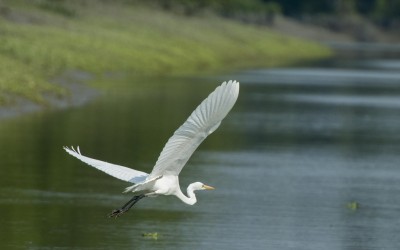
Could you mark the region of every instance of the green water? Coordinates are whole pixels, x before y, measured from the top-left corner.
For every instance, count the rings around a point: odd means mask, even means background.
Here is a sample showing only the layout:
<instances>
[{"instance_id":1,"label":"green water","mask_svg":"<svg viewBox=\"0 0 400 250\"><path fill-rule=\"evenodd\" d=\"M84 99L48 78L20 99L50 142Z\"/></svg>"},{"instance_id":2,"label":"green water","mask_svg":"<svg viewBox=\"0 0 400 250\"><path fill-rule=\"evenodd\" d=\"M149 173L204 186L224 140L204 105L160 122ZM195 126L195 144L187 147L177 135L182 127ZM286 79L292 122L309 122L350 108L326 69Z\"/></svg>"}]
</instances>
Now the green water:
<instances>
[{"instance_id":1,"label":"green water","mask_svg":"<svg viewBox=\"0 0 400 250\"><path fill-rule=\"evenodd\" d=\"M396 70L358 67L340 69L332 68L283 69L251 71L220 77L225 80L236 78L241 81L241 92L237 104L218 130L201 145L180 175L182 190L191 182L200 181L215 187L214 191L198 192L198 204L189 207L174 197L144 198L128 213L117 219L110 219L105 215L130 199L130 195L121 193L129 183L114 179L67 155L61 148L66 145L79 145L84 155L150 172L164 144L191 112L219 83L220 79L163 79L133 82L138 86L132 90L125 82L115 81L117 87L84 106L32 115L0 121L0 249L305 249L399 249L400 175L400 78ZM142 236L149 233L157 233L157 238Z\"/></svg>"}]
</instances>

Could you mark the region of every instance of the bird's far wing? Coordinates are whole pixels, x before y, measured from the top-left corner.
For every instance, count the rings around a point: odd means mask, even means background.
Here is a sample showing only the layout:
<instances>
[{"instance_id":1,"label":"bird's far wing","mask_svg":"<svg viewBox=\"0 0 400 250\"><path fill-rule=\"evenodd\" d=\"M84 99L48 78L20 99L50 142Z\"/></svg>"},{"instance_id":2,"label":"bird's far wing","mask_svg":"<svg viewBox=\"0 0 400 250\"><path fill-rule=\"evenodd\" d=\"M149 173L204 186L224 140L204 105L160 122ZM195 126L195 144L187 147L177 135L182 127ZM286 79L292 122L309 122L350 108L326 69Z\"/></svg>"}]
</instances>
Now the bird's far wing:
<instances>
[{"instance_id":1,"label":"bird's far wing","mask_svg":"<svg viewBox=\"0 0 400 250\"><path fill-rule=\"evenodd\" d=\"M139 171L122 166L117 165L90 158L82 155L78 146L76 151L72 146L71 149L67 147L63 147L66 152L84 162L91 166L92 166L116 178L129 182L134 183L138 183L142 182L147 178L148 174L144 172Z\"/></svg>"},{"instance_id":2,"label":"bird's far wing","mask_svg":"<svg viewBox=\"0 0 400 250\"><path fill-rule=\"evenodd\" d=\"M164 175L178 175L195 150L207 136L217 129L223 119L231 109L237 100L239 92L239 82L235 81L229 81L228 83L224 82L201 103L192 113L182 126L177 129L172 137L168 141L164 147L159 157L153 170L150 174L149 178Z\"/></svg>"}]
</instances>

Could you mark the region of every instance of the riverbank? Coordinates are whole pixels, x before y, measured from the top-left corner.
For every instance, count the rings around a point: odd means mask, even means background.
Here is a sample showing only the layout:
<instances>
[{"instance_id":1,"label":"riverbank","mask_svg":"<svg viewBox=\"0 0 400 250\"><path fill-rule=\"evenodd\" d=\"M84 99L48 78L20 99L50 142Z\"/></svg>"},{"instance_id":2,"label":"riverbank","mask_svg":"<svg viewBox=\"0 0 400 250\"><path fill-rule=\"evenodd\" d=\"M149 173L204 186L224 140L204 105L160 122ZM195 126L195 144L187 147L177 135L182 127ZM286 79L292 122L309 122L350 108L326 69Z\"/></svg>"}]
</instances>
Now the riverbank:
<instances>
[{"instance_id":1,"label":"riverbank","mask_svg":"<svg viewBox=\"0 0 400 250\"><path fill-rule=\"evenodd\" d=\"M55 103L74 103L73 97L81 93L79 88L69 87L68 83L61 85L51 79L58 79L66 72L84 72L91 75L90 79L83 81L96 88L96 79L101 78L106 74L118 74L127 72L140 76L172 76L202 74L209 74L237 69L256 67L270 67L294 64L299 61L315 60L330 56L330 50L317 43L280 34L265 27L243 24L211 15L188 17L138 5L122 5L97 2L94 6L67 2L59 8L36 1L26 3L25 1L3 1L0 7L0 30L2 37L0 44L0 113L5 113L15 109L15 115L21 110L32 110L55 107ZM25 108L30 103L37 108Z\"/></svg>"}]
</instances>

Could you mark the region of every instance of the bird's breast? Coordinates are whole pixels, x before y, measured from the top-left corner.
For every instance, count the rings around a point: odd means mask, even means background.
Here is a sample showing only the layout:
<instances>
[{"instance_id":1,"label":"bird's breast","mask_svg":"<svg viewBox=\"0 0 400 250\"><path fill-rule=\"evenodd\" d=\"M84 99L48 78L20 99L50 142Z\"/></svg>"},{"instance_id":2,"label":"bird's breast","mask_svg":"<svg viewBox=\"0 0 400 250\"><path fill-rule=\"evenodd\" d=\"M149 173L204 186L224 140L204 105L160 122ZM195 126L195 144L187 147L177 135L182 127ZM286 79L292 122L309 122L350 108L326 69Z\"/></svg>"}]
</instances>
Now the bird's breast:
<instances>
[{"instance_id":1,"label":"bird's breast","mask_svg":"<svg viewBox=\"0 0 400 250\"><path fill-rule=\"evenodd\" d=\"M157 193L166 195L170 195L175 193L178 188L179 190L179 184L178 177L176 176L172 176L166 175L168 176L163 176L161 179L157 180L154 186L155 189Z\"/></svg>"}]
</instances>

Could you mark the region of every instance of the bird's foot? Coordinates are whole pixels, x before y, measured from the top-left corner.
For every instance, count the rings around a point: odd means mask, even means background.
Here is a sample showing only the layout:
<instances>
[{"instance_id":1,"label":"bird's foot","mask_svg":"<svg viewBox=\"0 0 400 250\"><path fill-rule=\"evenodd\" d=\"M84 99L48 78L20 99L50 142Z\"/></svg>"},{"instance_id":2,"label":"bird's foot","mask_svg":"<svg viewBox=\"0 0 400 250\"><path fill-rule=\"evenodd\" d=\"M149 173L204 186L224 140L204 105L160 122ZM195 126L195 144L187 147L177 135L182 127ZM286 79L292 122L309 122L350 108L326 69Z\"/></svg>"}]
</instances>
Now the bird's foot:
<instances>
[{"instance_id":1,"label":"bird's foot","mask_svg":"<svg viewBox=\"0 0 400 250\"><path fill-rule=\"evenodd\" d=\"M128 210L122 209L114 209L109 215L108 213L108 217L111 218L116 218L120 216Z\"/></svg>"}]
</instances>

